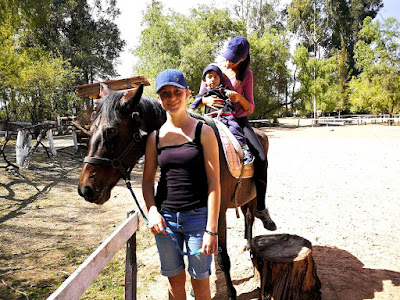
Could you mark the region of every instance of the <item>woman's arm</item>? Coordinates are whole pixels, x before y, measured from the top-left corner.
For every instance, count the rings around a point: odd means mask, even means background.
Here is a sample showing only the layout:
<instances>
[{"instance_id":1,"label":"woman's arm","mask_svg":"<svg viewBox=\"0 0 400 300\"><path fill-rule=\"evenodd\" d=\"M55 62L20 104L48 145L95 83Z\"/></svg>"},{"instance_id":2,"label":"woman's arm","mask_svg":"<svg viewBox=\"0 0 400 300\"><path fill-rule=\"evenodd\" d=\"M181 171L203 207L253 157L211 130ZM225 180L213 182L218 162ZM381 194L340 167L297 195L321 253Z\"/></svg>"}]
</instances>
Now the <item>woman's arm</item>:
<instances>
[{"instance_id":1,"label":"woman's arm","mask_svg":"<svg viewBox=\"0 0 400 300\"><path fill-rule=\"evenodd\" d=\"M250 103L246 99L245 97L234 91L227 91L226 94L233 103L239 103L245 111L249 111L252 107Z\"/></svg>"},{"instance_id":2,"label":"woman's arm","mask_svg":"<svg viewBox=\"0 0 400 300\"><path fill-rule=\"evenodd\" d=\"M247 108L242 105L243 109L245 110L247 114L249 114L253 113L255 107L254 102L254 92L253 87L254 83L254 79L252 71L248 68L245 75L243 79L243 96L250 106L251 107Z\"/></svg>"},{"instance_id":3,"label":"woman's arm","mask_svg":"<svg viewBox=\"0 0 400 300\"><path fill-rule=\"evenodd\" d=\"M223 83L227 86L229 90L234 90L227 94L231 101L240 105L241 106L235 105L235 110L239 117L241 117L251 113L254 111L254 106L253 83L253 74L251 70L247 69L242 82L236 82L241 84L234 88L231 81L226 79Z\"/></svg>"},{"instance_id":4,"label":"woman's arm","mask_svg":"<svg viewBox=\"0 0 400 300\"><path fill-rule=\"evenodd\" d=\"M204 124L201 136L201 143L203 148L205 168L206 170L208 186L208 216L206 230L214 233L218 231L218 221L220 206L220 178L219 155L217 140L213 130L208 126ZM202 253L207 254L213 254L218 252L218 236L205 233L203 238Z\"/></svg>"},{"instance_id":5,"label":"woman's arm","mask_svg":"<svg viewBox=\"0 0 400 300\"><path fill-rule=\"evenodd\" d=\"M154 188L156 173L158 165L157 160L157 154L156 145L155 132L152 132L147 139L145 155L145 160L142 181L142 191L145 202L147 207L148 213L149 228L151 233L156 234L161 232L166 234L165 228L166 226L165 220L163 218L159 213L156 206L154 195Z\"/></svg>"}]
</instances>

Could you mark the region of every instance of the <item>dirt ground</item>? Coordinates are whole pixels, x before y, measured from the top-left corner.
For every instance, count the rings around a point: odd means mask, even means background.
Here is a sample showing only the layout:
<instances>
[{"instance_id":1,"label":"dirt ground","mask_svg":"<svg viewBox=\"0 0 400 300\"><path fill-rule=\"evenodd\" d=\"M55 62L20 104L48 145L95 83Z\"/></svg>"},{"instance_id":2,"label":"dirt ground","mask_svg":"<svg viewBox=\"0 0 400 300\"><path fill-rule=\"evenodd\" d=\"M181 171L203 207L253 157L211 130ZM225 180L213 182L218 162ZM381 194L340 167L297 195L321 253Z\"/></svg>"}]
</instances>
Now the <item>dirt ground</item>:
<instances>
[{"instance_id":1,"label":"dirt ground","mask_svg":"<svg viewBox=\"0 0 400 300\"><path fill-rule=\"evenodd\" d=\"M311 241L318 274L322 284L322 299L358 300L365 299L400 299L400 202L400 126L369 125L355 126L305 127L292 129L274 128L264 129L270 138L269 165L267 199L271 214L278 226L276 233L286 233L299 235ZM49 159L43 152L35 154L30 168L17 171L12 168L0 169L0 299L44 299L43 295L48 295L124 220L128 211L136 208L122 182L114 189L112 198L103 206L97 206L86 202L77 195L76 188L81 164L84 153L74 151L72 147L65 148L65 139L56 140L58 157ZM248 252L243 251L243 216L238 221L232 209L228 214L228 248L232 265L231 274L240 300L258 299L258 281L253 278L253 269ZM157 252L152 238L143 227L138 235L138 256L139 268L138 299L167 299L167 280L159 275L159 265ZM223 278L214 272L211 278L213 299L226 299ZM141 168L134 168L134 190L141 199L140 182ZM262 228L262 223L256 220L254 234L261 235L272 233ZM123 295L111 295L100 299L123 299ZM0 167L6 164L0 156ZM46 292L39 295L38 288ZM8 153L14 152L10 145Z\"/></svg>"}]
</instances>

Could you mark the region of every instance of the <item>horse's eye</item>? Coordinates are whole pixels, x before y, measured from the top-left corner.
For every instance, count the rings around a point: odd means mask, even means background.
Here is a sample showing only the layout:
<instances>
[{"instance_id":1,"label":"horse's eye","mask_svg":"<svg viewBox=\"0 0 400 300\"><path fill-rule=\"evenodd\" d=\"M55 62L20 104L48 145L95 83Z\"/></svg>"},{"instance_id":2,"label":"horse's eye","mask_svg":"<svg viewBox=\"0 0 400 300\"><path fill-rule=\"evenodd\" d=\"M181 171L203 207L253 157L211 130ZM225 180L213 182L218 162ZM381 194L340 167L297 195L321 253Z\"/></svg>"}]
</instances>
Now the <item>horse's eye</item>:
<instances>
[{"instance_id":1,"label":"horse's eye","mask_svg":"<svg viewBox=\"0 0 400 300\"><path fill-rule=\"evenodd\" d=\"M108 128L107 127L106 132L108 136L112 135L116 133L116 129L114 128Z\"/></svg>"}]
</instances>

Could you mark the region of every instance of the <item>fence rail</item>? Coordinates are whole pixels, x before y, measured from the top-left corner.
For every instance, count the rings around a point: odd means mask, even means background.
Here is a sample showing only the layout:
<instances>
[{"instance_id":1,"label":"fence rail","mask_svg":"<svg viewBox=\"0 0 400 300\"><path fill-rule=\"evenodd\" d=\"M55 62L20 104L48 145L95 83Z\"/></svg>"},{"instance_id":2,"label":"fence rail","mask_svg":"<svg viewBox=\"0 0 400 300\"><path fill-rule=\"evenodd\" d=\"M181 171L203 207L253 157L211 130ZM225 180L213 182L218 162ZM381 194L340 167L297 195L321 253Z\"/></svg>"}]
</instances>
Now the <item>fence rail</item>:
<instances>
[{"instance_id":1,"label":"fence rail","mask_svg":"<svg viewBox=\"0 0 400 300\"><path fill-rule=\"evenodd\" d=\"M321 117L317 119L313 119L313 124L327 124L325 125L334 124L339 125L352 124L356 124L358 125L367 124L389 123L391 122L400 124L400 117L349 117L345 118L327 117Z\"/></svg>"},{"instance_id":2,"label":"fence rail","mask_svg":"<svg viewBox=\"0 0 400 300\"><path fill-rule=\"evenodd\" d=\"M89 257L85 260L71 276L66 279L56 291L47 298L47 300L78 300L80 297L108 264L117 252L128 242L127 253L127 258L130 257L126 264L125 283L125 299L136 299L136 292L137 280L136 271L137 267L136 262L136 232L139 228L139 217L137 211L128 217Z\"/></svg>"}]
</instances>

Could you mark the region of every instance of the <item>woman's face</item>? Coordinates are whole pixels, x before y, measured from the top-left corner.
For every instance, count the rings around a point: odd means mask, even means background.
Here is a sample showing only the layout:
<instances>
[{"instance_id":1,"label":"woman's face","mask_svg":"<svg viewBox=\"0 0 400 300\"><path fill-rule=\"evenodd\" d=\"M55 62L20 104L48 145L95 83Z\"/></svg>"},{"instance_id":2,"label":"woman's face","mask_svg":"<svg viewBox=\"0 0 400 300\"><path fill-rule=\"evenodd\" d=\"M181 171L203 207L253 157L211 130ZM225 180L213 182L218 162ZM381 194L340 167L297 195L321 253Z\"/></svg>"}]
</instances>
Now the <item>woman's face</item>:
<instances>
[{"instance_id":1,"label":"woman's face","mask_svg":"<svg viewBox=\"0 0 400 300\"><path fill-rule=\"evenodd\" d=\"M239 65L240 63L240 62L244 61L246 57L245 57L241 59L236 63L233 63L233 62L227 59L225 59L225 62L224 67L227 69L233 69Z\"/></svg>"},{"instance_id":2,"label":"woman's face","mask_svg":"<svg viewBox=\"0 0 400 300\"><path fill-rule=\"evenodd\" d=\"M167 86L162 87L160 91L158 92L157 97L161 102L162 106L167 112L172 113L178 111L182 108L186 110L186 101L190 94L190 91L175 86L169 85L165 85Z\"/></svg>"}]
</instances>

